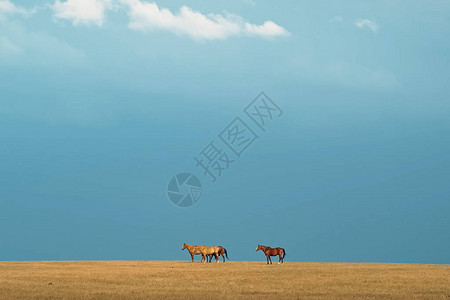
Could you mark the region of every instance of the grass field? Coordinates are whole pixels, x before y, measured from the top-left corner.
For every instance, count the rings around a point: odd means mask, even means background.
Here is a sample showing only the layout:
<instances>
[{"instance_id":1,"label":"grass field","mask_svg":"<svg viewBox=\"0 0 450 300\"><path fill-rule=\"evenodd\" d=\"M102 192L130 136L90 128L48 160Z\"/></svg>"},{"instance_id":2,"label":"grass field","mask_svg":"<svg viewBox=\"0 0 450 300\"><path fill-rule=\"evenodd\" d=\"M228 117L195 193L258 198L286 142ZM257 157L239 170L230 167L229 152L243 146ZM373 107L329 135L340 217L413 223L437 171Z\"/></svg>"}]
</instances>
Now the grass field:
<instances>
[{"instance_id":1,"label":"grass field","mask_svg":"<svg viewBox=\"0 0 450 300\"><path fill-rule=\"evenodd\" d=\"M342 263L301 263L287 262L283 265L267 265L263 262L243 262L207 263L180 261L98 261L84 262L0 262L0 299L96 299L201 298L312 298L344 299L359 298L450 299L450 265Z\"/></svg>"}]
</instances>

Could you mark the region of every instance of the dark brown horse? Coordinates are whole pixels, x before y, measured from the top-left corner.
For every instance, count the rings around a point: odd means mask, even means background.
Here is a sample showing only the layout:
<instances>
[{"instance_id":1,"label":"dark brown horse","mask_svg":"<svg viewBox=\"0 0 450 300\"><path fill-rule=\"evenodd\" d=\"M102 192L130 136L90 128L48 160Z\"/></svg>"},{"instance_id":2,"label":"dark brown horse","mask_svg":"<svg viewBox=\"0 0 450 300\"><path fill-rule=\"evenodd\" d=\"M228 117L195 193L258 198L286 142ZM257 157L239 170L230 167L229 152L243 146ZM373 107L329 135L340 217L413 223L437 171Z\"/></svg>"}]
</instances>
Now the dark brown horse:
<instances>
[{"instance_id":1,"label":"dark brown horse","mask_svg":"<svg viewBox=\"0 0 450 300\"><path fill-rule=\"evenodd\" d=\"M258 246L255 251L262 250L266 256L267 260L267 264L272 264L272 262L270 256L279 256L279 263L284 263L285 252L284 248L276 247L278 248L273 248L265 246L259 245Z\"/></svg>"}]
</instances>

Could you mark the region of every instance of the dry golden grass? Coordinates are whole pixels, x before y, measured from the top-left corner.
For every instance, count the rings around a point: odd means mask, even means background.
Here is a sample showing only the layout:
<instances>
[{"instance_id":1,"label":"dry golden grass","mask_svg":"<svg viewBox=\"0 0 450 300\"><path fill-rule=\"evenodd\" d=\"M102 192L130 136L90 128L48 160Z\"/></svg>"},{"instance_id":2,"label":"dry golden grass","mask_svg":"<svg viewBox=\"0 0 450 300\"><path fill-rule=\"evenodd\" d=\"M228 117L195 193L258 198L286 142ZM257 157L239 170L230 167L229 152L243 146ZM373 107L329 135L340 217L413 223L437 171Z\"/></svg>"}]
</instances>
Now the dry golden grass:
<instances>
[{"instance_id":1,"label":"dry golden grass","mask_svg":"<svg viewBox=\"0 0 450 300\"><path fill-rule=\"evenodd\" d=\"M201 298L313 298L343 299L354 298L410 298L450 299L450 265L444 265L341 263L299 263L287 262L283 265L267 265L263 262L245 262L207 263L180 261L100 261L96 262L0 262L0 299L96 299Z\"/></svg>"}]
</instances>

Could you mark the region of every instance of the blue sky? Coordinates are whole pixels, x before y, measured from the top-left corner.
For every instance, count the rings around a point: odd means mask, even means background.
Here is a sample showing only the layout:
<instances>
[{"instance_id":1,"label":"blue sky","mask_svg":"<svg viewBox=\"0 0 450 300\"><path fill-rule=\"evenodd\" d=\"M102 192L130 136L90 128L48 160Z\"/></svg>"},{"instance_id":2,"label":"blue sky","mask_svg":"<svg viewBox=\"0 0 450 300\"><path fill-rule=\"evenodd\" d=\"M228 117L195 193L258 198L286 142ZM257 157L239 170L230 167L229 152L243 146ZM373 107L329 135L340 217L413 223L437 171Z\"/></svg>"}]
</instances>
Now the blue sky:
<instances>
[{"instance_id":1,"label":"blue sky","mask_svg":"<svg viewBox=\"0 0 450 300\"><path fill-rule=\"evenodd\" d=\"M446 1L367 1L282 1L274 5L272 1L249 0L223 1L156 1L133 0L1 1L0 6L0 225L0 260L164 259L181 261L190 257L180 249L183 243L226 246L232 260L265 260L255 249L257 244L285 247L287 261L316 261L449 263L450 154L450 88L448 82L450 43L450 4ZM211 140L220 144L218 134L238 115L260 136L214 184L205 176L192 160ZM192 172L202 181L203 193L197 205L183 210L170 204L165 191L172 176L181 172ZM284 112L263 132L246 118L243 110L263 90Z\"/></svg>"}]
</instances>

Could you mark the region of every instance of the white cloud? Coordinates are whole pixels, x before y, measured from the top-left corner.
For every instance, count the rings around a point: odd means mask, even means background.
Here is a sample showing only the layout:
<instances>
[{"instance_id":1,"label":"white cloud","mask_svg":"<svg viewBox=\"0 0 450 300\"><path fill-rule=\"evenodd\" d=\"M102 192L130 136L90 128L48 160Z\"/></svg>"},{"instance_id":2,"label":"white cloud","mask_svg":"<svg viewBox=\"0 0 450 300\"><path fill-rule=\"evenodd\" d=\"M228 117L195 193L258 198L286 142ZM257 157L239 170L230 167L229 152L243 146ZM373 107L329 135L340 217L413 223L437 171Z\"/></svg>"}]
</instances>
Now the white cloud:
<instances>
[{"instance_id":1,"label":"white cloud","mask_svg":"<svg viewBox=\"0 0 450 300\"><path fill-rule=\"evenodd\" d=\"M395 89L401 86L401 80L393 72L384 66L365 61L359 61L352 56L348 59L330 59L313 48L303 47L304 52L300 53L291 60L292 66L298 70L296 74L294 70L295 77L301 80L310 81L315 83L326 84L333 86L340 86L359 89L382 89L384 90Z\"/></svg>"},{"instance_id":2,"label":"white cloud","mask_svg":"<svg viewBox=\"0 0 450 300\"><path fill-rule=\"evenodd\" d=\"M398 86L399 82L395 75L390 71L382 67L371 67L348 61L337 61L328 65L325 70L325 78L331 81L339 84L345 86L363 88L392 88Z\"/></svg>"},{"instance_id":3,"label":"white cloud","mask_svg":"<svg viewBox=\"0 0 450 300\"><path fill-rule=\"evenodd\" d=\"M6 0L7 1L0 1L0 13L4 14L8 13L9 14L27 14L27 11L24 9L16 6L12 3L10 1Z\"/></svg>"},{"instance_id":4,"label":"white cloud","mask_svg":"<svg viewBox=\"0 0 450 300\"><path fill-rule=\"evenodd\" d=\"M129 5L130 28L136 30L148 31L153 30L165 30L173 32L180 35L187 35L196 40L205 40L224 39L232 36L245 35L252 35L266 37L284 36L289 35L287 30L271 21L267 21L261 25L257 25L244 22L240 16L229 14L224 15L216 14L211 14L205 15L186 6L182 6L178 14L173 14L169 9L163 8L159 8L157 4L153 2L145 2L138 0L122 0Z\"/></svg>"},{"instance_id":5,"label":"white cloud","mask_svg":"<svg viewBox=\"0 0 450 300\"><path fill-rule=\"evenodd\" d=\"M58 19L63 19L71 21L73 25L88 25L93 24L101 27L104 22L106 11L115 8L119 6L128 8L128 13L130 20L128 25L130 29L143 31L160 30L164 30L172 32L179 35L186 35L197 40L204 40L225 39L229 37L242 35L257 36L268 38L279 36L286 36L290 33L285 29L272 21L266 21L261 25L253 24L246 22L239 16L231 14L209 14L205 15L186 6L182 6L177 14L172 13L169 9L161 8L154 2L147 2L139 0L67 0L64 2L57 0L51 7L54 13L54 17ZM246 0L250 2L254 4L254 0Z\"/></svg>"},{"instance_id":6,"label":"white cloud","mask_svg":"<svg viewBox=\"0 0 450 300\"><path fill-rule=\"evenodd\" d=\"M251 6L255 6L256 4L257 3L253 0L244 0L245 3Z\"/></svg>"},{"instance_id":7,"label":"white cloud","mask_svg":"<svg viewBox=\"0 0 450 300\"><path fill-rule=\"evenodd\" d=\"M11 41L8 37L2 36L0 38L0 60L1 62L3 58L7 59L13 56L19 55L23 53L23 48Z\"/></svg>"},{"instance_id":8,"label":"white cloud","mask_svg":"<svg viewBox=\"0 0 450 300\"><path fill-rule=\"evenodd\" d=\"M343 22L343 17L338 15L335 16L328 21L331 23L338 23Z\"/></svg>"},{"instance_id":9,"label":"white cloud","mask_svg":"<svg viewBox=\"0 0 450 300\"><path fill-rule=\"evenodd\" d=\"M98 26L102 26L105 18L105 9L112 9L112 0L68 0L65 2L61 2L57 0L52 6L54 17L58 19L65 19L71 21L74 26L81 24L86 25L94 24Z\"/></svg>"},{"instance_id":10,"label":"white cloud","mask_svg":"<svg viewBox=\"0 0 450 300\"><path fill-rule=\"evenodd\" d=\"M288 31L282 27L271 21L267 21L262 25L258 25L247 23L245 23L245 32L249 34L257 35L265 37L286 36L291 34Z\"/></svg>"},{"instance_id":11,"label":"white cloud","mask_svg":"<svg viewBox=\"0 0 450 300\"><path fill-rule=\"evenodd\" d=\"M367 19L358 19L355 21L355 25L359 28L363 28L366 27L373 31L373 32L377 32L378 30L378 26L374 21Z\"/></svg>"},{"instance_id":12,"label":"white cloud","mask_svg":"<svg viewBox=\"0 0 450 300\"><path fill-rule=\"evenodd\" d=\"M211 15L208 17L185 6L181 8L179 14L175 16L169 9L160 9L156 3L152 3L137 1L129 1L130 11L129 10L130 21L129 28L137 30L146 30L161 29L171 31L180 34L186 34L195 39L218 39L227 37L238 33L240 29L234 22L228 20L220 15Z\"/></svg>"},{"instance_id":13,"label":"white cloud","mask_svg":"<svg viewBox=\"0 0 450 300\"><path fill-rule=\"evenodd\" d=\"M27 22L16 19L12 20L4 19L0 19L0 66L5 64L10 65L41 66L61 68L62 65L80 67L87 58L84 52L73 47L67 43L53 36L46 33L27 29Z\"/></svg>"}]
</instances>

